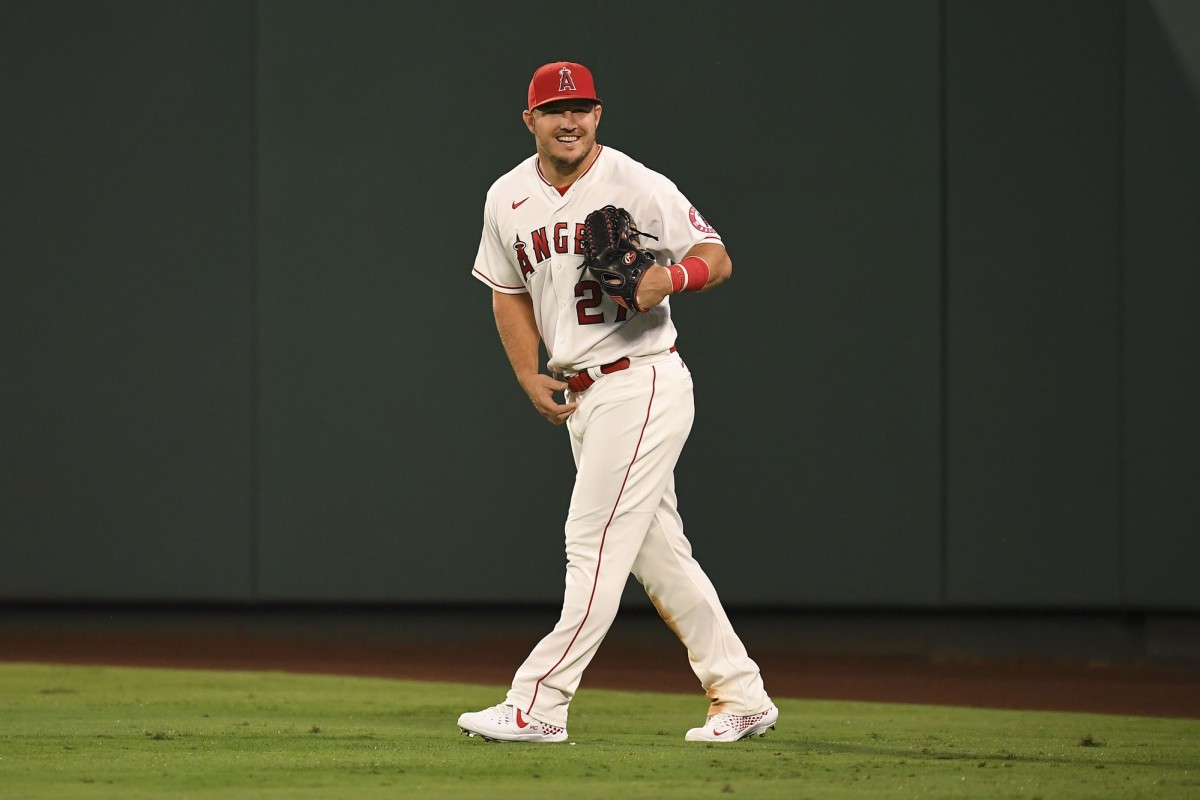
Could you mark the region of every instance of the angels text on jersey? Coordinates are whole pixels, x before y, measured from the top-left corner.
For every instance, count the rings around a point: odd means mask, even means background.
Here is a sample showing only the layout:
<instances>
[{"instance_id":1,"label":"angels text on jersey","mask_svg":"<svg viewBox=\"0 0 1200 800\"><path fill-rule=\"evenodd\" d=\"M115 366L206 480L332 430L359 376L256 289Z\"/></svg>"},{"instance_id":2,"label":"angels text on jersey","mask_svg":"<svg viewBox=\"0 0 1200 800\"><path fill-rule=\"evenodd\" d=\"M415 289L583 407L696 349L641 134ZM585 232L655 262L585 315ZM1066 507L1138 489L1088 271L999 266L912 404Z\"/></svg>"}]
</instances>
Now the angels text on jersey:
<instances>
[{"instance_id":1,"label":"angels text on jersey","mask_svg":"<svg viewBox=\"0 0 1200 800\"><path fill-rule=\"evenodd\" d=\"M518 230L512 246L522 279L527 284L536 267L554 255L575 255L582 259L584 254L581 242L586 226L584 222L569 223L560 221L554 224L552 229L543 226L526 234L530 240L527 244ZM601 324L605 322L604 312L600 307L605 296L599 283L581 271L580 280L575 284L574 295L577 301L575 306L577 322L581 325ZM622 322L626 320L630 312L618 304L613 322Z\"/></svg>"}]
</instances>

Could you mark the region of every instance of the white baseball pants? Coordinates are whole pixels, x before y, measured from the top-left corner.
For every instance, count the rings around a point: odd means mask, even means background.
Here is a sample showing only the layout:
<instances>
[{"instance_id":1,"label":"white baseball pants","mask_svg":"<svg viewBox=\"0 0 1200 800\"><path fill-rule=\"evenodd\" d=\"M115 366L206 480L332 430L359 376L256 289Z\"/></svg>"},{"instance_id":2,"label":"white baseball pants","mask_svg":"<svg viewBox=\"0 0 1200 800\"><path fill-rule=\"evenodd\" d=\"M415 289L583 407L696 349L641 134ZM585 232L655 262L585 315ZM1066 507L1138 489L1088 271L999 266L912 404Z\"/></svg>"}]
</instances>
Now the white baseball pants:
<instances>
[{"instance_id":1,"label":"white baseball pants","mask_svg":"<svg viewBox=\"0 0 1200 800\"><path fill-rule=\"evenodd\" d=\"M552 725L566 726L569 706L585 670L614 621L630 571L641 582L660 615L688 649L690 664L711 701L709 713L755 714L771 706L757 666L734 631L709 578L692 555L677 508L673 471L692 426L694 411L691 376L678 354L669 354L605 376L587 390L569 398L580 403L568 422L577 474L565 529L567 564L563 609L556 627L538 643L516 673L506 700L528 715Z\"/></svg>"}]
</instances>

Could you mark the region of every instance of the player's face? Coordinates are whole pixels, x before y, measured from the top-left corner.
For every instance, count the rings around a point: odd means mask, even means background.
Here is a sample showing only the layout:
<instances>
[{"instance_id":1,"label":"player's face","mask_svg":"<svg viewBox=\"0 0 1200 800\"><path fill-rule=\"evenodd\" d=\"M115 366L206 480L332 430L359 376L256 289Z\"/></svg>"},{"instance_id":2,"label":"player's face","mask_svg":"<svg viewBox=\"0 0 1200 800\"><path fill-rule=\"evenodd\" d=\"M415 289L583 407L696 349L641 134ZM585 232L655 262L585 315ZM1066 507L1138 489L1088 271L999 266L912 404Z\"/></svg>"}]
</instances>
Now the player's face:
<instances>
[{"instance_id":1,"label":"player's face","mask_svg":"<svg viewBox=\"0 0 1200 800\"><path fill-rule=\"evenodd\" d=\"M582 165L592 151L596 141L595 136L602 110L601 106L589 101L557 101L525 113L525 121L529 129L535 136L538 152L561 173L570 173Z\"/></svg>"}]
</instances>

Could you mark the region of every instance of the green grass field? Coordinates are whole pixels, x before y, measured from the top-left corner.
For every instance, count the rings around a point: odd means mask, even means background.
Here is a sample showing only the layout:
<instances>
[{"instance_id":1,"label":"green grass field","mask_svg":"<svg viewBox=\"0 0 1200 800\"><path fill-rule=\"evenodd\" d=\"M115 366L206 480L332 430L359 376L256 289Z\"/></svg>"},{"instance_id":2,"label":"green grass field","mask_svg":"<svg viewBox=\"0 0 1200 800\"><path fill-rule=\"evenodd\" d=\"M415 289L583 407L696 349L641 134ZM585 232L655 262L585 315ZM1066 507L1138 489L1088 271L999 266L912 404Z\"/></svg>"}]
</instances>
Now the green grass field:
<instances>
[{"instance_id":1,"label":"green grass field","mask_svg":"<svg viewBox=\"0 0 1200 800\"><path fill-rule=\"evenodd\" d=\"M584 798L1027 798L1200 798L1200 721L845 702L779 700L781 725L767 737L726 745L685 743L683 732L703 720L704 697L582 689L572 706L569 745L492 744L460 735L455 724L458 714L500 701L504 688L288 674L0 664L0 796L7 798L508 798L513 797Z\"/></svg>"}]
</instances>

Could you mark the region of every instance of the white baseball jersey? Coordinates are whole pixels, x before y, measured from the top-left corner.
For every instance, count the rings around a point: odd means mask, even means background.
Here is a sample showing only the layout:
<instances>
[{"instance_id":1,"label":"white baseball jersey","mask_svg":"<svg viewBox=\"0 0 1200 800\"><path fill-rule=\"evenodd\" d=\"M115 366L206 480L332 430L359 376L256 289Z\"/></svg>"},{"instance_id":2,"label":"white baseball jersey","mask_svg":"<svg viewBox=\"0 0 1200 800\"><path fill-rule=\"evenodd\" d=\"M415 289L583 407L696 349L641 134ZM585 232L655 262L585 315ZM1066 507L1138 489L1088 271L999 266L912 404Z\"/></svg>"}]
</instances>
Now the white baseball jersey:
<instances>
[{"instance_id":1,"label":"white baseball jersey","mask_svg":"<svg viewBox=\"0 0 1200 800\"><path fill-rule=\"evenodd\" d=\"M598 152L590 168L562 194L542 176L536 154L497 180L488 191L481 239L472 274L497 292L532 294L536 323L549 357L550 371L572 373L627 357L646 356L666 351L675 343L676 331L670 317L669 298L645 313L628 312L607 296L583 265L580 238L587 214L608 204L625 208L643 235L640 246L651 251L659 264L678 263L697 242L721 242L721 238L669 179L611 147L596 145Z\"/></svg>"},{"instance_id":2,"label":"white baseball jersey","mask_svg":"<svg viewBox=\"0 0 1200 800\"><path fill-rule=\"evenodd\" d=\"M516 726L524 715L565 730L569 707L584 672L610 628L631 572L642 583L650 599L687 648L690 664L710 700L710 713L758 714L772 707L758 668L734 631L709 578L692 555L678 509L673 470L693 425L694 405L691 373L677 352L670 352L676 336L667 300L645 313L628 312L608 297L582 263L580 240L588 213L609 204L627 209L643 236L641 243L661 264L678 263L695 244L722 240L670 180L612 148L600 147L590 168L562 194L543 178L535 155L496 181L488 191L482 235L473 274L494 290L511 294L529 292L551 372L574 373L629 357L634 363L598 378L591 387L566 397L578 407L566 421L578 473L564 528L567 568L562 615L552 631L537 643L515 675L506 702L518 709Z\"/></svg>"}]
</instances>

